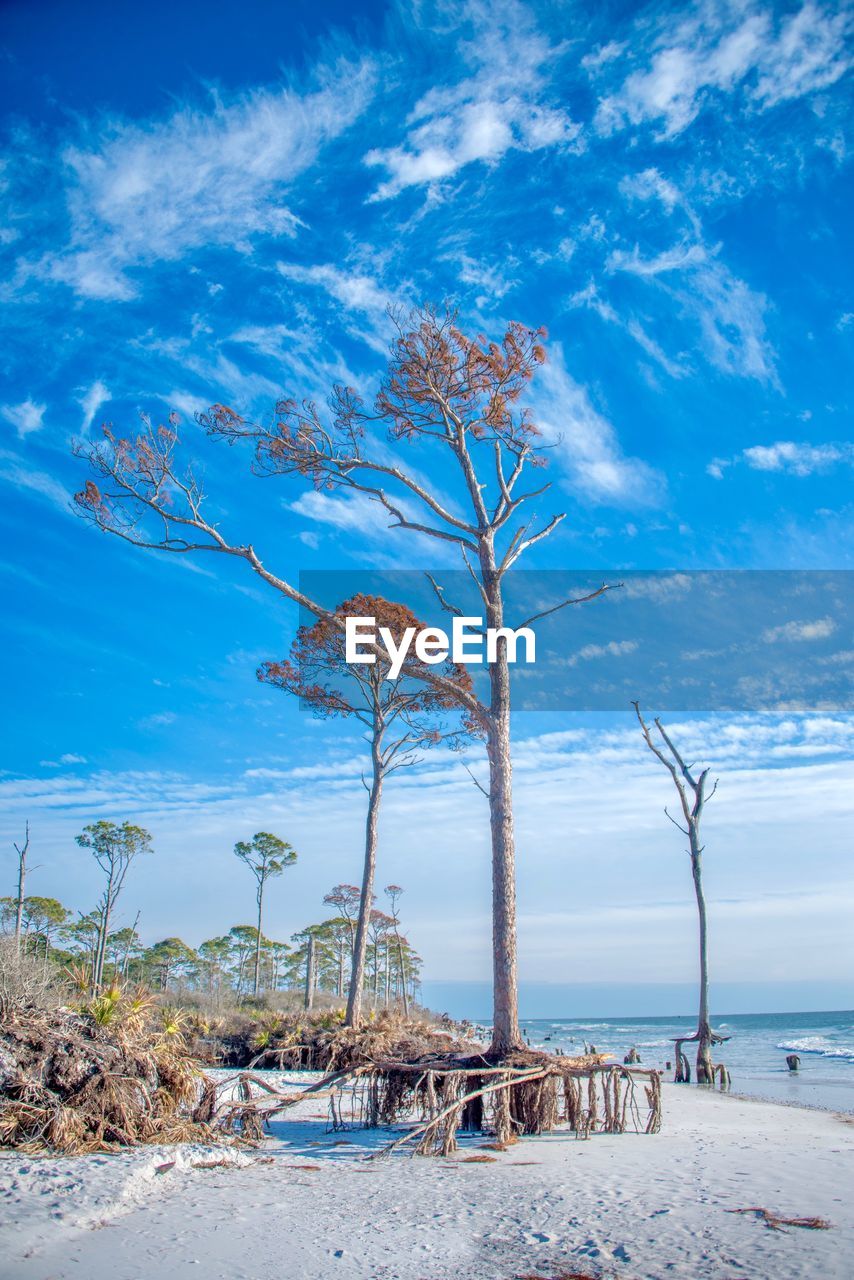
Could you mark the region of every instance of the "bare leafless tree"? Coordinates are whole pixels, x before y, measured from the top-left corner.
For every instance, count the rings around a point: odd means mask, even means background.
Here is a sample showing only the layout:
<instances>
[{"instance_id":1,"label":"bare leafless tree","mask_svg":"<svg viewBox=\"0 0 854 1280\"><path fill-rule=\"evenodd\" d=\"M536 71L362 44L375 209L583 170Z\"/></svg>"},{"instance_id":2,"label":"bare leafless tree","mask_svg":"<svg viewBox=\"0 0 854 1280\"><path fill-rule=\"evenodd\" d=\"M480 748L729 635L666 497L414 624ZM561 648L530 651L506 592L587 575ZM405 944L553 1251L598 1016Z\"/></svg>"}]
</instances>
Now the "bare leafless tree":
<instances>
[{"instance_id":1,"label":"bare leafless tree","mask_svg":"<svg viewBox=\"0 0 854 1280\"><path fill-rule=\"evenodd\" d=\"M685 1079L681 1047L686 1042L697 1042L697 1083L710 1084L715 1081L711 1052L712 1046L727 1039L714 1032L710 1026L708 996L707 912L702 881L702 856L704 849L700 837L700 827L705 804L717 790L717 780L708 791L709 767L694 775L694 766L686 764L659 718L655 718L654 723L661 745L654 738L640 711L638 701L633 703L644 739L650 750L670 773L678 794L684 825L673 818L665 808L666 815L688 839L693 881L699 920L699 1007L697 1031L694 1035L676 1042L676 1081Z\"/></svg>"},{"instance_id":2,"label":"bare leafless tree","mask_svg":"<svg viewBox=\"0 0 854 1280\"><path fill-rule=\"evenodd\" d=\"M372 406L365 405L351 388L334 387L326 415L315 404L281 400L271 423L253 423L222 403L198 419L210 434L233 443L246 440L254 447L256 473L301 477L319 489L361 493L386 511L390 529L403 529L455 547L479 594L487 627L499 635L496 654L488 669L489 695L486 702L433 671L424 680L454 697L483 725L488 759L493 901L493 1054L500 1056L521 1044L518 1020L515 851L510 740L510 685L505 610L505 578L524 553L551 535L565 516L560 511L538 522L535 505L551 486L547 483L525 488L524 476L547 463L547 449L529 412L518 404L544 358L544 332L512 322L499 343L461 333L455 315L426 307L399 321L386 374ZM213 552L241 560L273 589L322 618L331 613L266 566L252 544L230 540L206 513L204 491L193 469L178 462L177 414L170 414L170 426L150 427L133 440L119 438L107 427L102 441L76 446L96 475L75 498L80 513L96 526L138 546L180 554ZM397 450L410 441L438 451L445 479L458 490L450 502L435 488L398 463ZM564 607L595 598L610 588L605 585L576 599L561 600L513 626L526 626ZM459 616L463 611L435 584L442 607Z\"/></svg>"},{"instance_id":3,"label":"bare leafless tree","mask_svg":"<svg viewBox=\"0 0 854 1280\"><path fill-rule=\"evenodd\" d=\"M16 951L20 952L21 944L23 915L27 869L27 861L30 840L29 825L27 820L25 827L25 837L22 846L12 843L18 859L17 892L16 900L15 939Z\"/></svg>"}]
</instances>

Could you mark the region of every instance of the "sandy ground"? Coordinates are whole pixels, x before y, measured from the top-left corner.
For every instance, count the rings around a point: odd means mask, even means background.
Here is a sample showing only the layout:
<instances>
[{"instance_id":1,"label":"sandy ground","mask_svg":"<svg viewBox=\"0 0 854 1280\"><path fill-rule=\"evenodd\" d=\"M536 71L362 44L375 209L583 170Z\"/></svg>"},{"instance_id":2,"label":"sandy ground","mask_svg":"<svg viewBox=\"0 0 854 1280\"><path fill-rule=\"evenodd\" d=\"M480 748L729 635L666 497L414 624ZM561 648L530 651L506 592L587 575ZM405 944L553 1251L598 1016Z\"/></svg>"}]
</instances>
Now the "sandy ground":
<instances>
[{"instance_id":1,"label":"sandy ground","mask_svg":"<svg viewBox=\"0 0 854 1280\"><path fill-rule=\"evenodd\" d=\"M849 1117L666 1086L664 1129L657 1137L597 1135L583 1142L564 1132L525 1140L486 1163L466 1163L483 1140L466 1140L459 1154L448 1160L400 1156L377 1162L364 1161L381 1139L363 1131L327 1135L323 1102L305 1102L289 1122L276 1124L266 1150L231 1167L199 1168L223 1154L161 1148L118 1155L43 1161L6 1156L0 1162L2 1277L38 1280L126 1280L219 1277L235 1280L502 1280L575 1271L627 1280L803 1280L851 1277L854 1269L854 1123ZM828 1231L773 1231L754 1217L725 1211L761 1205L787 1216L820 1215L833 1223ZM156 1172L179 1154L175 1167Z\"/></svg>"}]
</instances>

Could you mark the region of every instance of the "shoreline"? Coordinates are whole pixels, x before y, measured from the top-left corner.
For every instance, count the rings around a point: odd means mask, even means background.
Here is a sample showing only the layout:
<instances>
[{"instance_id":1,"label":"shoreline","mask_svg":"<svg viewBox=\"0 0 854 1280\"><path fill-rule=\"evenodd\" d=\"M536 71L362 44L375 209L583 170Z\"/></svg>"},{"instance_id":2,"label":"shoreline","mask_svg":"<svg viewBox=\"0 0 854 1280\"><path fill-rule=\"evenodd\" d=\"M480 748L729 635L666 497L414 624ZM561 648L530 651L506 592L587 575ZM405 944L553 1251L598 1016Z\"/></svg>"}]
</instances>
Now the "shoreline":
<instances>
[{"instance_id":1,"label":"shoreline","mask_svg":"<svg viewBox=\"0 0 854 1280\"><path fill-rule=\"evenodd\" d=\"M627 1280L679 1277L694 1280L801 1280L811 1273L844 1280L854 1242L854 1118L839 1113L667 1083L663 1129L659 1135L595 1135L583 1141L561 1131L522 1140L504 1152L488 1151L484 1135L465 1136L456 1155L446 1159L397 1156L371 1163L363 1159L389 1138L386 1130L329 1133L316 1099L299 1104L291 1120L274 1122L264 1148L244 1154L221 1148L198 1149L201 1169L186 1157L159 1175L154 1168L175 1158L175 1148L138 1148L115 1155L31 1158L10 1151L0 1158L0 1182L4 1204L2 1280L58 1280L83 1275L89 1280L135 1280L141 1275L198 1276L200 1271L229 1280L256 1280L274 1273L291 1280L426 1280L509 1280L521 1274L555 1275L568 1269ZM834 1224L828 1231L772 1231L749 1214L726 1212L755 1205L789 1216L824 1216Z\"/></svg>"}]
</instances>

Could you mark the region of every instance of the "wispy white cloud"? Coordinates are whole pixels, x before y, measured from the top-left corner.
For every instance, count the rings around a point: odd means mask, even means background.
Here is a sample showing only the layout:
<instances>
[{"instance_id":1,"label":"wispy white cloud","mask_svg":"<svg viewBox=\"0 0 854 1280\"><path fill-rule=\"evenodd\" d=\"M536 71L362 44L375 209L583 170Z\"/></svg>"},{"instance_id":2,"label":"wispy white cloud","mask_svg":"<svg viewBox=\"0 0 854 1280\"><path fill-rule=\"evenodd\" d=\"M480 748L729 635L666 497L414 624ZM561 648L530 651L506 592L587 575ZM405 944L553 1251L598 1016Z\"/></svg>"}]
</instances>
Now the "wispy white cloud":
<instances>
[{"instance_id":1,"label":"wispy white cloud","mask_svg":"<svg viewBox=\"0 0 854 1280\"><path fill-rule=\"evenodd\" d=\"M616 250L608 257L608 270L628 273L654 283L671 294L683 310L690 314L699 327L702 350L710 363L725 373L773 384L777 382L776 355L767 335L765 317L768 305L767 299L734 274L718 256L701 243L683 241L649 258L643 257L637 247L632 251Z\"/></svg>"},{"instance_id":2,"label":"wispy white cloud","mask_svg":"<svg viewBox=\"0 0 854 1280\"><path fill-rule=\"evenodd\" d=\"M37 497L49 503L66 515L71 515L71 495L52 475L31 466L27 460L10 451L0 449L0 482L5 483L19 491L33 494Z\"/></svg>"},{"instance_id":3,"label":"wispy white cloud","mask_svg":"<svg viewBox=\"0 0 854 1280\"><path fill-rule=\"evenodd\" d=\"M620 505L656 503L664 492L664 479L642 459L628 457L623 453L614 426L594 407L587 390L574 379L567 369L561 345L553 342L549 348L549 360L538 374L530 396L534 419L547 441L557 446L552 456L565 472L574 488L590 501Z\"/></svg>"},{"instance_id":4,"label":"wispy white cloud","mask_svg":"<svg viewBox=\"0 0 854 1280\"><path fill-rule=\"evenodd\" d=\"M98 378L81 395L78 401L83 411L83 417L81 425L82 434L87 434L93 423L96 415L102 406L110 400L109 388Z\"/></svg>"},{"instance_id":5,"label":"wispy white cloud","mask_svg":"<svg viewBox=\"0 0 854 1280\"><path fill-rule=\"evenodd\" d=\"M585 307L591 310L604 321L620 327L639 345L646 355L652 359L670 376L677 379L686 376L690 371L690 366L682 352L673 358L668 355L660 344L652 336L638 317L630 314L626 318L609 302L605 299L594 282L590 281L586 286L571 296L568 301L570 307Z\"/></svg>"},{"instance_id":6,"label":"wispy white cloud","mask_svg":"<svg viewBox=\"0 0 854 1280\"><path fill-rule=\"evenodd\" d=\"M343 132L362 113L374 90L374 69L368 61L317 71L314 87L302 94L291 88L257 90L230 98L213 93L208 108L181 106L165 119L140 123L113 119L89 130L80 141L67 147L62 156L71 229L68 245L29 267L41 277L65 283L83 297L125 301L138 291L131 269L160 261L174 261L202 245L227 245L247 252L255 235L292 236L300 222L284 200L293 181L314 163L323 145Z\"/></svg>"},{"instance_id":7,"label":"wispy white cloud","mask_svg":"<svg viewBox=\"0 0 854 1280\"><path fill-rule=\"evenodd\" d=\"M458 264L458 278L461 283L473 287L478 291L473 302L478 309L486 309L498 302L520 282L512 273L514 268L518 267L518 263L512 259L499 263L473 257L466 253L446 255L448 259Z\"/></svg>"},{"instance_id":8,"label":"wispy white cloud","mask_svg":"<svg viewBox=\"0 0 854 1280\"><path fill-rule=\"evenodd\" d=\"M24 401L16 404L8 404L0 407L0 415L15 428L19 438L23 439L28 435L41 430L46 409L46 404L38 403L29 398Z\"/></svg>"},{"instance_id":9,"label":"wispy white cloud","mask_svg":"<svg viewBox=\"0 0 854 1280\"><path fill-rule=\"evenodd\" d=\"M63 753L57 761L45 760L40 761L41 767L50 768L56 768L88 764L87 758L81 755L73 753Z\"/></svg>"},{"instance_id":10,"label":"wispy white cloud","mask_svg":"<svg viewBox=\"0 0 854 1280\"><path fill-rule=\"evenodd\" d=\"M475 161L495 165L510 149L532 152L548 148L579 149L580 128L563 109L547 101L547 68L558 52L535 27L530 10L513 0L487 6L472 0L460 10L460 26L470 26L471 38L457 45L472 72L452 86L437 85L422 97L408 117L406 137L403 145L369 150L364 159L367 165L385 169L388 176L375 191L372 200L389 199L411 186L441 182Z\"/></svg>"},{"instance_id":11,"label":"wispy white cloud","mask_svg":"<svg viewBox=\"0 0 854 1280\"><path fill-rule=\"evenodd\" d=\"M807 477L830 470L835 466L854 465L854 443L844 442L813 444L807 442L779 441L772 444L749 446L733 457L727 458L713 458L706 467L707 473L716 479L722 479L727 470L742 461L753 470L786 474L801 477Z\"/></svg>"},{"instance_id":12,"label":"wispy white cloud","mask_svg":"<svg viewBox=\"0 0 854 1280\"><path fill-rule=\"evenodd\" d=\"M138 727L144 731L154 730L167 727L176 721L177 717L176 713L171 711L162 711L164 712L153 713L140 719L137 723Z\"/></svg>"},{"instance_id":13,"label":"wispy white cloud","mask_svg":"<svg viewBox=\"0 0 854 1280\"><path fill-rule=\"evenodd\" d=\"M836 631L836 624L832 618L827 617L809 621L791 621L776 627L767 629L763 632L762 639L767 643L774 643L784 641L802 642L829 638Z\"/></svg>"},{"instance_id":14,"label":"wispy white cloud","mask_svg":"<svg viewBox=\"0 0 854 1280\"><path fill-rule=\"evenodd\" d=\"M355 333L374 349L386 353L392 332L392 325L388 313L389 309L398 299L386 290L371 276L355 271L348 271L331 264L318 264L309 266L279 261L277 270L287 279L297 284L320 288L342 307L346 329ZM355 327L352 322L354 314L362 321Z\"/></svg>"},{"instance_id":15,"label":"wispy white cloud","mask_svg":"<svg viewBox=\"0 0 854 1280\"><path fill-rule=\"evenodd\" d=\"M425 534L395 528L395 520L382 505L365 494L356 493L345 496L309 490L287 506L291 512L335 533L358 536L360 552L365 561L380 567L412 567L419 552L424 564L456 564L458 560L455 549ZM407 500L396 495L395 502L405 514L414 519L416 514ZM307 544L316 547L316 536Z\"/></svg>"},{"instance_id":16,"label":"wispy white cloud","mask_svg":"<svg viewBox=\"0 0 854 1280\"><path fill-rule=\"evenodd\" d=\"M0 779L0 837L14 839L27 818L38 832L42 886L74 908L87 909L100 890L94 872L72 841L83 824L100 816L135 821L153 832L155 853L135 870L131 895L133 910L141 906L148 940L179 931L193 945L241 919L232 873L234 832L281 828L300 851L299 871L287 893L270 899L271 936L285 938L312 915L330 883L350 879L361 854L354 811L365 812L358 745L336 739L314 749L308 766L262 758L241 770L194 777L172 772L67 770L59 774ZM520 739L515 746L515 801L520 843L525 849L525 918L544 922L521 950L530 977L542 948L545 977L565 942L565 913L623 903L637 911L637 933L591 930L583 941L587 960L626 982L650 975L638 958L656 953L655 933L681 903L687 920L682 961L691 964L692 889L680 839L661 812L671 800L672 782L649 755L628 715L623 726L575 729ZM783 945L792 928L793 899L817 883L841 886L815 907L825 928L850 941L851 883L843 892L841 870L850 841L851 717L774 718L745 716L732 719L693 718L667 724L688 758L711 766L722 782L706 816L712 916L719 941L724 928L721 899L763 903L747 941L743 921L728 943L731 964L743 967L746 948L761 942L764 953L789 957L794 977L803 961ZM488 920L481 945L471 951L463 924L488 863L488 832L479 798L458 755L437 749L420 769L397 776L384 801L384 874L406 884L410 903L407 919L432 978L447 972L471 977L473 966L489 964ZM437 869L454 868L461 892L437 905ZM573 868L572 904L555 900L555 868L569 865ZM542 813L572 813L573 839L568 849L564 823L543 824ZM413 858L418 832L431 831L431 858ZM168 865L172 892L163 895L163 865ZM482 756L476 752L470 765L480 773ZM647 906L654 923L643 932ZM803 848L813 851L805 870ZM586 875L593 856L596 876Z\"/></svg>"},{"instance_id":17,"label":"wispy white cloud","mask_svg":"<svg viewBox=\"0 0 854 1280\"><path fill-rule=\"evenodd\" d=\"M635 174L628 174L620 180L620 191L625 196L643 201L656 200L661 204L667 213L671 213L675 208L683 203L682 195L677 186L663 175L658 168L650 167Z\"/></svg>"},{"instance_id":18,"label":"wispy white cloud","mask_svg":"<svg viewBox=\"0 0 854 1280\"><path fill-rule=\"evenodd\" d=\"M767 471L783 471L799 476L807 476L819 471L823 471L841 463L854 464L854 443L845 443L813 445L803 442L782 441L768 446L755 445L744 449L742 456L752 469Z\"/></svg>"},{"instance_id":19,"label":"wispy white cloud","mask_svg":"<svg viewBox=\"0 0 854 1280\"><path fill-rule=\"evenodd\" d=\"M621 657L636 652L639 646L637 641L631 640L624 641L610 641L603 645L595 644L588 644L584 646L575 654L568 659L567 666L576 666L580 662L606 657Z\"/></svg>"},{"instance_id":20,"label":"wispy white cloud","mask_svg":"<svg viewBox=\"0 0 854 1280\"><path fill-rule=\"evenodd\" d=\"M644 123L658 124L661 138L669 139L684 131L713 98L742 88L748 102L760 110L825 89L841 77L851 63L845 40L851 24L850 14L808 0L800 9L783 17L776 24L770 10L755 3L741 4L705 0L674 26L671 12L664 14L645 63L630 73L618 89L601 100L596 117L597 127L605 133Z\"/></svg>"}]
</instances>

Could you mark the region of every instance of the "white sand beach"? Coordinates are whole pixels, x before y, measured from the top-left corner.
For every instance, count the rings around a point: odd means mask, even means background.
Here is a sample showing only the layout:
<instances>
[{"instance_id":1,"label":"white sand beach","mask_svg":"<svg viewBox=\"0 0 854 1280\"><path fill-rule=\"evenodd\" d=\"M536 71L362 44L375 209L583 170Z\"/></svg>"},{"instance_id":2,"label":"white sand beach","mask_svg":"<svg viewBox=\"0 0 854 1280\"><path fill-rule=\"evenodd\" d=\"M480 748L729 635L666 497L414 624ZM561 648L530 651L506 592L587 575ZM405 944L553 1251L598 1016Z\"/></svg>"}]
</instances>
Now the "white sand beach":
<instances>
[{"instance_id":1,"label":"white sand beach","mask_svg":"<svg viewBox=\"0 0 854 1280\"><path fill-rule=\"evenodd\" d=\"M126 1154L38 1160L9 1154L0 1161L3 1216L1 1276L10 1280L138 1280L142 1277L313 1280L496 1280L577 1272L629 1280L806 1280L850 1277L854 1250L854 1119L838 1114L742 1099L666 1085L663 1129L657 1136L597 1135L583 1141L563 1132L522 1140L506 1152L480 1150L489 1139L464 1137L459 1154L449 1159L409 1157L365 1161L389 1134L357 1130L327 1134L323 1102L305 1100L287 1121L273 1122L271 1140L256 1154L225 1153L231 1167L218 1166L222 1150L143 1148ZM771 1229L755 1215L727 1212L756 1206L790 1217L819 1216L830 1220L830 1230Z\"/></svg>"}]
</instances>

